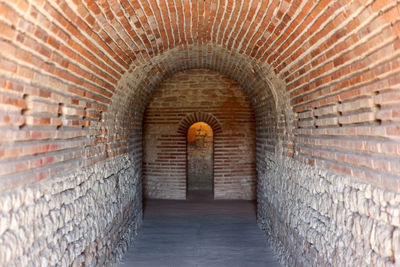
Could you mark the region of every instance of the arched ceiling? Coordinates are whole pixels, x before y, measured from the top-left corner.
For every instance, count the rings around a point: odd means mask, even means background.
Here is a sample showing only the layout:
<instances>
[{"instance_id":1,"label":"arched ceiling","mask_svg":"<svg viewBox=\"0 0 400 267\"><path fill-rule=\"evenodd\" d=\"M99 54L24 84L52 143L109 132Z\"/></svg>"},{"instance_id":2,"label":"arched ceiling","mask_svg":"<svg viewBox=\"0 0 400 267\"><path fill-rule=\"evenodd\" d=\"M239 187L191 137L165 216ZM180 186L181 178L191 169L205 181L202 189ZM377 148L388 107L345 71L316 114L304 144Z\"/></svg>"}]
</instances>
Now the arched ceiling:
<instances>
[{"instance_id":1,"label":"arched ceiling","mask_svg":"<svg viewBox=\"0 0 400 267\"><path fill-rule=\"evenodd\" d=\"M151 58L177 46L214 44L253 58L262 62L275 63L278 67L284 58L280 54L288 51L288 42L296 39L296 34L305 33L320 28L307 29L317 20L319 24L334 18L322 15L326 11L346 11L345 3L334 4L317 1L312 4L307 1L262 1L258 0L244 1L230 1L203 0L199 1L177 0L162 1L156 0L127 0L119 1L115 0L103 1L76 0L72 3L68 1L59 1L55 4L46 3L44 8L54 15L59 11L63 13L67 19L75 24L82 35L89 36L98 41L105 53L111 57L116 69L121 70L129 68L131 64L138 65L145 62Z\"/></svg>"},{"instance_id":2,"label":"arched ceiling","mask_svg":"<svg viewBox=\"0 0 400 267\"><path fill-rule=\"evenodd\" d=\"M197 45L212 44L221 46L265 62L268 56L272 63L271 44L280 47L289 35L291 31L284 31L289 27L301 29L306 26L296 23L294 19L300 21L306 17L310 10L318 9L315 15L322 12L324 3L307 4L307 1L262 1L258 0L242 1L230 1L203 0L199 1L177 0L162 1L156 0L127 0L119 1L115 0L103 1L75 0L73 5L59 0L58 5L71 21L75 21L84 33L100 37L108 47L113 50L112 56L116 64L123 68L138 62L144 62L151 58L177 46L193 44Z\"/></svg>"},{"instance_id":3,"label":"arched ceiling","mask_svg":"<svg viewBox=\"0 0 400 267\"><path fill-rule=\"evenodd\" d=\"M120 80L119 86L116 91L131 89L150 96L153 88L163 79L185 69L198 68L206 68L218 71L230 77L239 83L249 96L254 106L257 107L270 99L274 102L278 100L275 88L282 89L282 85L278 79L267 65L262 65L248 57L242 55L225 49L219 46L211 45L186 45L171 49L158 56L155 56L145 64L131 68ZM143 103L147 103L146 99Z\"/></svg>"},{"instance_id":4,"label":"arched ceiling","mask_svg":"<svg viewBox=\"0 0 400 267\"><path fill-rule=\"evenodd\" d=\"M107 128L112 139L126 140L126 151L132 151L135 143L137 143L135 139L128 141L126 136L135 131L128 124L133 119L136 123L135 127L137 135L141 133L141 123L145 109L151 97L153 91L162 80L182 70L196 68L205 68L215 70L228 76L240 84L249 97L255 111L258 130L258 136L263 137L267 127L276 127L278 120L277 112L284 111L284 104L288 105L288 101L282 102L277 92L283 93L284 89L280 80L276 77L268 66L258 64L250 58L223 48L219 46L207 45L187 45L174 48L154 57L147 63L134 67L121 78L110 105L104 117L105 125L113 126Z\"/></svg>"},{"instance_id":5,"label":"arched ceiling","mask_svg":"<svg viewBox=\"0 0 400 267\"><path fill-rule=\"evenodd\" d=\"M253 73L253 67L267 68L285 82L297 112L320 104L309 100L325 93L320 90L338 80L350 64L355 72L362 69L362 65L350 60L354 56L363 58L393 41L392 36L397 36L398 23L394 19L398 13L397 1L389 1L382 3L351 1L312 1L258 0L241 1L231 0L100 0L75 0L23 1L4 1L1 19L6 39L25 52L14 55L12 47L4 57L9 61L21 60L34 70L59 79L63 83L72 83L77 89L61 89L68 91L90 91L79 95L108 105L118 83L123 75L151 62L155 58L175 49L186 49L190 51L191 47L214 47L231 54L239 54L251 65L249 74ZM370 41L382 33L383 41L364 48L363 42ZM33 60L26 53L32 52L40 58ZM311 96L299 96L304 92L310 92ZM191 61L189 51L187 60Z\"/></svg>"},{"instance_id":6,"label":"arched ceiling","mask_svg":"<svg viewBox=\"0 0 400 267\"><path fill-rule=\"evenodd\" d=\"M260 62L266 62L272 65L276 73L284 71L290 71L287 67L289 58L291 62L305 51L327 24L331 25L343 20L337 17L348 17L350 12L358 13L363 10L354 0L350 5L344 1L313 1L255 0L245 1L223 0L202 0L198 1L182 0L125 0L121 1L113 0L106 1L74 0L73 4L69 1L59 1L55 4L48 3L43 7L53 15L59 11L64 14L65 18L74 23L83 36L89 36L98 42L93 45L102 50L112 61L111 66L118 72L124 71L131 66L137 66L146 62L151 58L176 47L191 45L199 46L209 44L242 54ZM77 38L82 38L79 33L75 33Z\"/></svg>"},{"instance_id":7,"label":"arched ceiling","mask_svg":"<svg viewBox=\"0 0 400 267\"><path fill-rule=\"evenodd\" d=\"M293 110L298 122L296 133L301 136L340 137L362 135L369 142L382 137L392 140L398 138L398 126L393 114L379 110L392 104L385 100L383 93L396 89L398 84L400 49L399 1L318 0L314 1L254 0L19 0L0 1L0 70L1 84L0 121L4 131L0 132L0 140L4 148L0 176L21 175L17 173L35 169L35 174L28 177L29 181L43 179L54 174L42 168L61 163L63 159L80 156L75 152L84 145L76 143L65 149L62 141L77 137L85 137L89 128L99 128L102 121L119 115L110 116L105 114L129 114L131 107L144 107L151 91L163 78L185 68L210 68L226 74L240 83L249 96L259 117L268 122L267 110L275 110L281 120L277 125L292 120L290 112L282 114L282 110ZM355 98L369 98L362 110L350 110L348 115L338 110L344 101L351 101ZM323 153L315 153L314 148L308 148L308 137L302 144L307 157L326 157ZM64 149L66 156L46 161L46 152ZM49 150L35 147L38 140L56 145ZM375 131L367 130L365 124L378 124ZM8 164L13 157L20 157L22 163ZM21 149L8 149L16 143L21 144ZM40 161L32 158L36 152L43 157ZM359 115L350 112L364 112L365 108L371 113ZM101 141L84 140L85 145ZM368 164L367 168L376 168L376 164ZM93 129L94 137L100 134ZM347 150L345 145L338 150ZM35 149L22 149L29 146Z\"/></svg>"}]
</instances>

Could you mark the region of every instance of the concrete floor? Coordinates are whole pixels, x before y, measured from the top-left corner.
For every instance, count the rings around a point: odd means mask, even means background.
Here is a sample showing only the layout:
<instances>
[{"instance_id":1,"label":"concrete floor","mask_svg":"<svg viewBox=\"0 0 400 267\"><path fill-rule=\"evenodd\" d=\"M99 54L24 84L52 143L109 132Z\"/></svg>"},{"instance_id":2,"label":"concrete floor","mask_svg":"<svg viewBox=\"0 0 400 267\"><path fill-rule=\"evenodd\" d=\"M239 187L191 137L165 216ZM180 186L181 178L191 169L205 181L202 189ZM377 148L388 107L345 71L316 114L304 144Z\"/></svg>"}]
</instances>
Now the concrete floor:
<instances>
[{"instance_id":1,"label":"concrete floor","mask_svg":"<svg viewBox=\"0 0 400 267\"><path fill-rule=\"evenodd\" d=\"M256 223L256 209L255 202L249 201L223 200L215 201L209 196L202 194L191 194L187 201L163 200L147 200L144 204L144 222L132 246L121 261L120 266L141 266L146 267L171 266L175 267L204 266L208 267L219 266L226 266L230 267L239 266L247 267L256 266L280 266L271 249L267 243L264 234L258 227Z\"/></svg>"}]
</instances>

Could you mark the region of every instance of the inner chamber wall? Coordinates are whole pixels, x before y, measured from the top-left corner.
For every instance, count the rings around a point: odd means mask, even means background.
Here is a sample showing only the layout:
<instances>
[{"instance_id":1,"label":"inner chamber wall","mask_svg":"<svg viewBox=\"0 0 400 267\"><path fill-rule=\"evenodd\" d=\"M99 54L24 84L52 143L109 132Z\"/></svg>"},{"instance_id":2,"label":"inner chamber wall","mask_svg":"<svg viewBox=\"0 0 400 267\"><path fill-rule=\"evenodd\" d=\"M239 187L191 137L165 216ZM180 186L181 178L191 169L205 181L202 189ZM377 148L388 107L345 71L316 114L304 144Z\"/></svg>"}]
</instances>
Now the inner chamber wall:
<instances>
[{"instance_id":1,"label":"inner chamber wall","mask_svg":"<svg viewBox=\"0 0 400 267\"><path fill-rule=\"evenodd\" d=\"M189 114L200 112L212 114L221 124L222 131L214 135L214 196L218 199L256 199L255 137L255 116L249 100L240 85L226 76L214 71L205 69L194 69L180 72L162 82L154 91L144 116L144 127L143 134L144 146L143 169L144 195L149 198L163 198L186 199L187 160L186 135L179 132L179 122Z\"/></svg>"}]
</instances>

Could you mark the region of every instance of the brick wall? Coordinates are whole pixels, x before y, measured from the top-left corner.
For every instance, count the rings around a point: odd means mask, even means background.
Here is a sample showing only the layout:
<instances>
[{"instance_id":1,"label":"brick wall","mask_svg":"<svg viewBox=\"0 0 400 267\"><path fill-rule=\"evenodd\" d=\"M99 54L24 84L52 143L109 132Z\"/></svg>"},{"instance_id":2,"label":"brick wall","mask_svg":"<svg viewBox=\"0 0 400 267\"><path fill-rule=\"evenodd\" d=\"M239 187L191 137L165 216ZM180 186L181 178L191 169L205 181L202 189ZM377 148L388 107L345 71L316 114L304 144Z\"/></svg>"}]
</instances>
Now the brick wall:
<instances>
[{"instance_id":1,"label":"brick wall","mask_svg":"<svg viewBox=\"0 0 400 267\"><path fill-rule=\"evenodd\" d=\"M183 68L210 67L235 77L249 93L251 101L259 102L258 91L269 87L268 95L273 95L275 102L252 103L256 109L265 103L265 109L256 112L256 116L283 104L276 101L279 94L286 95L268 81L277 76L283 81L294 112L296 132L287 131L289 136L282 144L293 152L293 142L302 160L314 165L317 160L321 166L391 190L398 190L398 168L395 163L398 155L398 58L399 38L398 3L379 1L365 3L332 1L308 2L260 1L230 2L226 5L220 2L194 3L178 2L174 10L168 1L140 1L131 6L128 1L99 3L86 1L70 5L65 1L2 1L1 8L1 94L1 122L5 129L1 134L4 143L23 142L23 146L3 147L1 156L8 159L7 163L1 163L1 175L14 178L0 184L6 189L48 178L83 164L87 166L106 156L105 148L91 149L105 140L85 140L89 126L100 128L99 121L110 103L114 93L123 90L116 85L125 74L134 76L147 95L166 73L173 73ZM354 136L362 136L362 141L352 142ZM356 148L351 151L347 150L349 141ZM76 160L89 154L90 160ZM148 78L159 73L158 81ZM332 136L340 141L325 141ZM140 94L138 90L132 90L128 94ZM105 134L99 130L94 136ZM204 20L203 13L210 17Z\"/></svg>"},{"instance_id":2,"label":"brick wall","mask_svg":"<svg viewBox=\"0 0 400 267\"><path fill-rule=\"evenodd\" d=\"M150 198L186 198L187 180L187 151L186 132L180 133L179 128L181 120L192 113L199 112L212 114L219 123L221 130L216 132L214 138L214 197L220 199L232 198L255 199L256 178L255 167L255 133L254 114L250 103L242 89L238 84L226 76L214 71L202 69L196 69L180 72L162 82L154 91L144 116L144 160L143 164L144 182L144 195Z\"/></svg>"}]
</instances>

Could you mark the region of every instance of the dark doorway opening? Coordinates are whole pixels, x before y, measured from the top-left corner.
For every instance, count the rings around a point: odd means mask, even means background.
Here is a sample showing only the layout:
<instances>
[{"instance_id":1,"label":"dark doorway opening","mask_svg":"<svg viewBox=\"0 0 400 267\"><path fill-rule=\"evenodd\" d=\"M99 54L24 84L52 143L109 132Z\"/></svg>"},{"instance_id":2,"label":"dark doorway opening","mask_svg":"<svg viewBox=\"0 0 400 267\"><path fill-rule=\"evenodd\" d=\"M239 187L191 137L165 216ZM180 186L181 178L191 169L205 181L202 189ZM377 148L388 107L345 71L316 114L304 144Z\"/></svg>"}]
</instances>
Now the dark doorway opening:
<instances>
[{"instance_id":1,"label":"dark doorway opening","mask_svg":"<svg viewBox=\"0 0 400 267\"><path fill-rule=\"evenodd\" d=\"M187 134L187 199L191 200L204 199L213 199L214 179L213 163L214 139L212 128L205 122L198 122L189 127Z\"/></svg>"}]
</instances>

